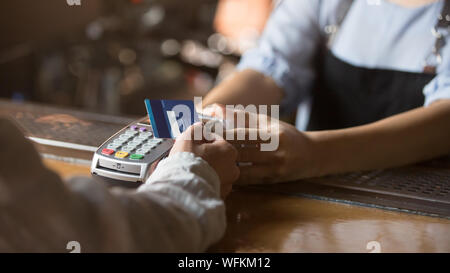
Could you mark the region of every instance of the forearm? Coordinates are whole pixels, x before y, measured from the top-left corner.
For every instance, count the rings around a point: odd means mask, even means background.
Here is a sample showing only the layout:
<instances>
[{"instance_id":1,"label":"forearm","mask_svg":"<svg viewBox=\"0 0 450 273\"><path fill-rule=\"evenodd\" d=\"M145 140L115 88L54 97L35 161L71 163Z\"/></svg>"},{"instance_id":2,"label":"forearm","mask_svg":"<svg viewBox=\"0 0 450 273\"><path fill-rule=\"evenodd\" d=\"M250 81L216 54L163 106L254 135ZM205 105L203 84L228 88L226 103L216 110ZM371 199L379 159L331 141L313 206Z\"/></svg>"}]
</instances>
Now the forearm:
<instances>
[{"instance_id":1,"label":"forearm","mask_svg":"<svg viewBox=\"0 0 450 273\"><path fill-rule=\"evenodd\" d=\"M147 182L136 192L117 188L111 191L102 184L87 177L77 177L64 184L60 177L43 166L39 156L32 145L12 123L0 118L0 141L6 144L0 166L0 181L1 197L0 215L4 216L0 221L0 242L0 252L67 252L66 245L69 241L78 241L81 245L81 252L185 252L201 252L221 237L225 230L225 206L220 197L220 181L215 171L203 160L189 153L183 154L179 153L163 160Z\"/></svg>"},{"instance_id":2,"label":"forearm","mask_svg":"<svg viewBox=\"0 0 450 273\"><path fill-rule=\"evenodd\" d=\"M214 103L218 103L226 105L234 105L238 104L247 105L251 104L258 105L265 105L280 104L283 94L283 92L270 77L268 77L261 73L254 70L244 70L236 73L213 89L203 100L203 107Z\"/></svg>"},{"instance_id":3,"label":"forearm","mask_svg":"<svg viewBox=\"0 0 450 273\"><path fill-rule=\"evenodd\" d=\"M67 206L74 208L86 202L89 209L82 213L66 213L66 217L78 223L76 230L77 236L73 236L71 240L79 240L85 251L104 252L199 252L204 250L222 237L226 226L225 207L223 202L220 198L220 181L215 172L206 162L190 153L178 153L160 162L158 167L144 185L135 192L116 188L110 191L87 178L78 178L68 183L68 187L73 191L72 196L79 197L78 202L73 201ZM102 238L93 242L85 240L90 237ZM92 218L84 217L90 214L96 216Z\"/></svg>"},{"instance_id":4,"label":"forearm","mask_svg":"<svg viewBox=\"0 0 450 273\"><path fill-rule=\"evenodd\" d=\"M315 148L314 160L319 167L317 175L321 175L392 167L414 163L450 153L450 100L442 100L427 107L423 107L390 117L374 123L347 129L313 132L307 133L313 141Z\"/></svg>"}]
</instances>

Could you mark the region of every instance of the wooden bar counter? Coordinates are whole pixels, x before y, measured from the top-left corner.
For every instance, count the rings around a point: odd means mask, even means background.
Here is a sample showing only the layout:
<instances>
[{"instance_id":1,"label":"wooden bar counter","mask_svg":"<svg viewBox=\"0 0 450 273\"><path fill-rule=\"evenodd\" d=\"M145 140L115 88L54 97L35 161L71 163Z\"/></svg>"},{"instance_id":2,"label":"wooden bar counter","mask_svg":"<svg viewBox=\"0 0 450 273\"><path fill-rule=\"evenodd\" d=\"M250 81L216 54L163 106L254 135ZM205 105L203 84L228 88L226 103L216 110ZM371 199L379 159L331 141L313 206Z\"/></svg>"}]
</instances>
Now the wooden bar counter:
<instances>
[{"instance_id":1,"label":"wooden bar counter","mask_svg":"<svg viewBox=\"0 0 450 273\"><path fill-rule=\"evenodd\" d=\"M367 173L357 173L342 177L320 179L259 187L235 189L226 200L228 227L223 239L209 249L210 252L404 252L450 252L450 157L444 159L387 171L375 171ZM114 133L137 118L113 116L35 104L22 104L0 99L0 115L6 115L12 118L23 128L25 134L39 140L55 140L66 143L84 144L94 149ZM45 164L64 178L76 175L90 175L90 161L93 153L74 149L60 148L42 144L36 145L44 160ZM440 217L420 216L420 214Z\"/></svg>"},{"instance_id":2,"label":"wooden bar counter","mask_svg":"<svg viewBox=\"0 0 450 273\"><path fill-rule=\"evenodd\" d=\"M228 225L226 233L222 240L210 248L209 252L450 252L450 220L442 218L430 217L337 203L292 196L254 189L239 189L231 193L227 200L227 213ZM66 178L76 175L89 175L89 166L72 164L50 159L44 159L48 167Z\"/></svg>"}]
</instances>

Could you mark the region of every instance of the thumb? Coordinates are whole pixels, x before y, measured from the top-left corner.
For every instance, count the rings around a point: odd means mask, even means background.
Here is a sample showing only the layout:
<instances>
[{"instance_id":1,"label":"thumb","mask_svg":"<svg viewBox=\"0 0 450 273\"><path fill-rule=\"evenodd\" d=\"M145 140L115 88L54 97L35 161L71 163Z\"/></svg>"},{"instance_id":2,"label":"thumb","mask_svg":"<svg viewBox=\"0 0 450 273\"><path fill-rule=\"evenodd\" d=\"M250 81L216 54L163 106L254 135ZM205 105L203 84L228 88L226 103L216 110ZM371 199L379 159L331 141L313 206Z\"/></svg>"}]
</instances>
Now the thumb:
<instances>
[{"instance_id":1,"label":"thumb","mask_svg":"<svg viewBox=\"0 0 450 273\"><path fill-rule=\"evenodd\" d=\"M201 142L202 138L202 134L203 124L200 122L196 122L190 126L181 134L177 136L176 141L183 140L189 140L187 141L197 140L196 138L201 138L199 139Z\"/></svg>"}]
</instances>

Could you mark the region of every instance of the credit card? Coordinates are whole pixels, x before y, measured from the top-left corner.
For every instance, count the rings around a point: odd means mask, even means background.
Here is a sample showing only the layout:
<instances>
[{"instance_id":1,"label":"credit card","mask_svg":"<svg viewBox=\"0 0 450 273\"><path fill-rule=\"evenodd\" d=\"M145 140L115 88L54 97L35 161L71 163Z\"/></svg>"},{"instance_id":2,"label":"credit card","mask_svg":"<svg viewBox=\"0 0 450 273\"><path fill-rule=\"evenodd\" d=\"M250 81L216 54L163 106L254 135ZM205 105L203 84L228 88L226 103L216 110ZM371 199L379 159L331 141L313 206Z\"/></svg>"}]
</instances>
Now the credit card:
<instances>
[{"instance_id":1,"label":"credit card","mask_svg":"<svg viewBox=\"0 0 450 273\"><path fill-rule=\"evenodd\" d=\"M145 99L145 104L147 111L153 130L153 132L156 138L175 138L186 130L190 126L199 120L193 101L187 100L155 100Z\"/></svg>"}]
</instances>

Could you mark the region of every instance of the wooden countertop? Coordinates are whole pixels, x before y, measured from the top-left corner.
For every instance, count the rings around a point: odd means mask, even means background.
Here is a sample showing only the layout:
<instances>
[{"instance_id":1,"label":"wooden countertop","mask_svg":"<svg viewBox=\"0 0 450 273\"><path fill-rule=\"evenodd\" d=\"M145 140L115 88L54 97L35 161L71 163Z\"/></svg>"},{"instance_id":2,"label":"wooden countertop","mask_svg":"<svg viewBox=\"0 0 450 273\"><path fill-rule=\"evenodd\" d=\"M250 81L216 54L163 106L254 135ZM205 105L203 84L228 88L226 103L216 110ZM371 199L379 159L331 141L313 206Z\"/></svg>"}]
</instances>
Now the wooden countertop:
<instances>
[{"instance_id":1,"label":"wooden countertop","mask_svg":"<svg viewBox=\"0 0 450 273\"><path fill-rule=\"evenodd\" d=\"M228 225L224 238L209 250L213 252L370 252L372 248L367 249L368 243L375 246L379 245L381 252L450 252L450 220L409 214L315 200L290 196L251 189L233 191L226 201ZM89 166L77 165L54 160L46 159L45 164L65 178L77 175L89 175Z\"/></svg>"}]
</instances>

